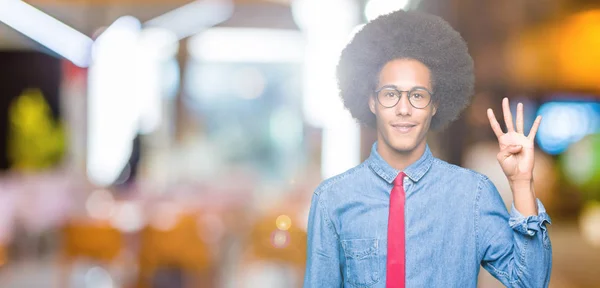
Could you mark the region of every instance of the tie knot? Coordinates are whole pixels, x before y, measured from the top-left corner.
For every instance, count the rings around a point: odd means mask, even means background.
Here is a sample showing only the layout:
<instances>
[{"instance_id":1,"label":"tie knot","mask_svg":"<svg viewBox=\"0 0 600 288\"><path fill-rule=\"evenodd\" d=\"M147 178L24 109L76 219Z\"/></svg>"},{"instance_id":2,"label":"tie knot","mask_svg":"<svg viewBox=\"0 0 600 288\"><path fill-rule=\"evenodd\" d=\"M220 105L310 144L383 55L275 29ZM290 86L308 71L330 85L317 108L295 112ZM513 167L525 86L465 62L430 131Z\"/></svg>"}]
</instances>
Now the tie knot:
<instances>
[{"instance_id":1,"label":"tie knot","mask_svg":"<svg viewBox=\"0 0 600 288\"><path fill-rule=\"evenodd\" d=\"M400 172L395 179L393 184L395 185L393 186L403 186L403 180L406 175L404 172Z\"/></svg>"}]
</instances>

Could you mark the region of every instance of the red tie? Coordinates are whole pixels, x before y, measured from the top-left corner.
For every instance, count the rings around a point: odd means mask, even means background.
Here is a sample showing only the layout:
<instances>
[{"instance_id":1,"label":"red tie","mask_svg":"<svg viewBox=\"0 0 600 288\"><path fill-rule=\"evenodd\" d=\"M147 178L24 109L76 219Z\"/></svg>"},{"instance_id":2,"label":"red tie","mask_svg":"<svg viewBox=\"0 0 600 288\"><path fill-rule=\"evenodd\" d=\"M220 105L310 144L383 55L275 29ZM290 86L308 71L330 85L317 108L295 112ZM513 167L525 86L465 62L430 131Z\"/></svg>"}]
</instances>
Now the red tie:
<instances>
[{"instance_id":1,"label":"red tie","mask_svg":"<svg viewBox=\"0 0 600 288\"><path fill-rule=\"evenodd\" d=\"M405 205L405 192L403 186L403 179L406 176L404 172L400 172L394 182L394 186L390 194L390 202L388 224L388 235L386 275L386 288L405 288L405 221L404 217Z\"/></svg>"}]
</instances>

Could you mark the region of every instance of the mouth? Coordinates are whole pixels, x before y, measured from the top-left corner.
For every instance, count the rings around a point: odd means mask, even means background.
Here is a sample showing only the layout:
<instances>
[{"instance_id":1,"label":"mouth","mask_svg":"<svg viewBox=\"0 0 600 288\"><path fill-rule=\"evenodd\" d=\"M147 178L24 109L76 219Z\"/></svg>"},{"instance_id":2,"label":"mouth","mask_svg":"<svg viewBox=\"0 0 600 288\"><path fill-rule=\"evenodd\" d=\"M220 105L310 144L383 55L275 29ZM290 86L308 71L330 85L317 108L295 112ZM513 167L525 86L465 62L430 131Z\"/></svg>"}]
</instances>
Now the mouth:
<instances>
[{"instance_id":1,"label":"mouth","mask_svg":"<svg viewBox=\"0 0 600 288\"><path fill-rule=\"evenodd\" d=\"M418 125L414 123L397 123L391 125L394 130L401 133L405 134L410 132Z\"/></svg>"}]
</instances>

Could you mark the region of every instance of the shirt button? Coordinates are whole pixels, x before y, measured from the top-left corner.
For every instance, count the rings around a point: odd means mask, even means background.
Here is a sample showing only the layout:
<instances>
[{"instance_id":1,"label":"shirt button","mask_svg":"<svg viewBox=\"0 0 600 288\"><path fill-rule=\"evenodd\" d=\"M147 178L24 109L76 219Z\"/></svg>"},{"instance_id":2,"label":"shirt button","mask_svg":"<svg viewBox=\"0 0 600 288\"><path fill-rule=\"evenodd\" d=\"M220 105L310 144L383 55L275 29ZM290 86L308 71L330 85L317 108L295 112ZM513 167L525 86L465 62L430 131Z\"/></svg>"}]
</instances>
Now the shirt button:
<instances>
[{"instance_id":1,"label":"shirt button","mask_svg":"<svg viewBox=\"0 0 600 288\"><path fill-rule=\"evenodd\" d=\"M528 230L528 234L531 236L535 235L534 234L534 231L532 230Z\"/></svg>"}]
</instances>

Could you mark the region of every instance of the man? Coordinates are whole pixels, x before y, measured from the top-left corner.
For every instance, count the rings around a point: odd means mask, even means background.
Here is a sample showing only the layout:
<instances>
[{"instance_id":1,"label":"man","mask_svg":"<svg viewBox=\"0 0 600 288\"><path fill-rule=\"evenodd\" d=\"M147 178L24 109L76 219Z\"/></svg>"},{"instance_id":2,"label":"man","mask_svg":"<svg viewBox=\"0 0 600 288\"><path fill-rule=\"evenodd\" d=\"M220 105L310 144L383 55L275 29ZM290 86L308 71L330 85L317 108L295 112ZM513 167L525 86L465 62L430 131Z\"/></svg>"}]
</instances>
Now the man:
<instances>
[{"instance_id":1,"label":"man","mask_svg":"<svg viewBox=\"0 0 600 288\"><path fill-rule=\"evenodd\" d=\"M552 251L545 225L551 221L533 190L534 140L541 118L536 119L528 136L524 134L522 104L518 104L515 129L507 98L503 100L503 112L508 131L503 132L491 109L487 111L491 126L499 140L498 160L511 185L514 201L509 215L496 188L486 176L445 162L432 156L425 139L429 129L440 129L456 118L469 103L473 90L473 63L463 39L440 17L413 12L397 11L380 17L367 24L343 50L338 66L338 82L344 104L358 121L377 129L377 139L372 148L370 157L358 166L322 182L313 194L308 223L308 255L304 287L476 287L480 264L507 287L547 287L550 276Z\"/></svg>"}]
</instances>

